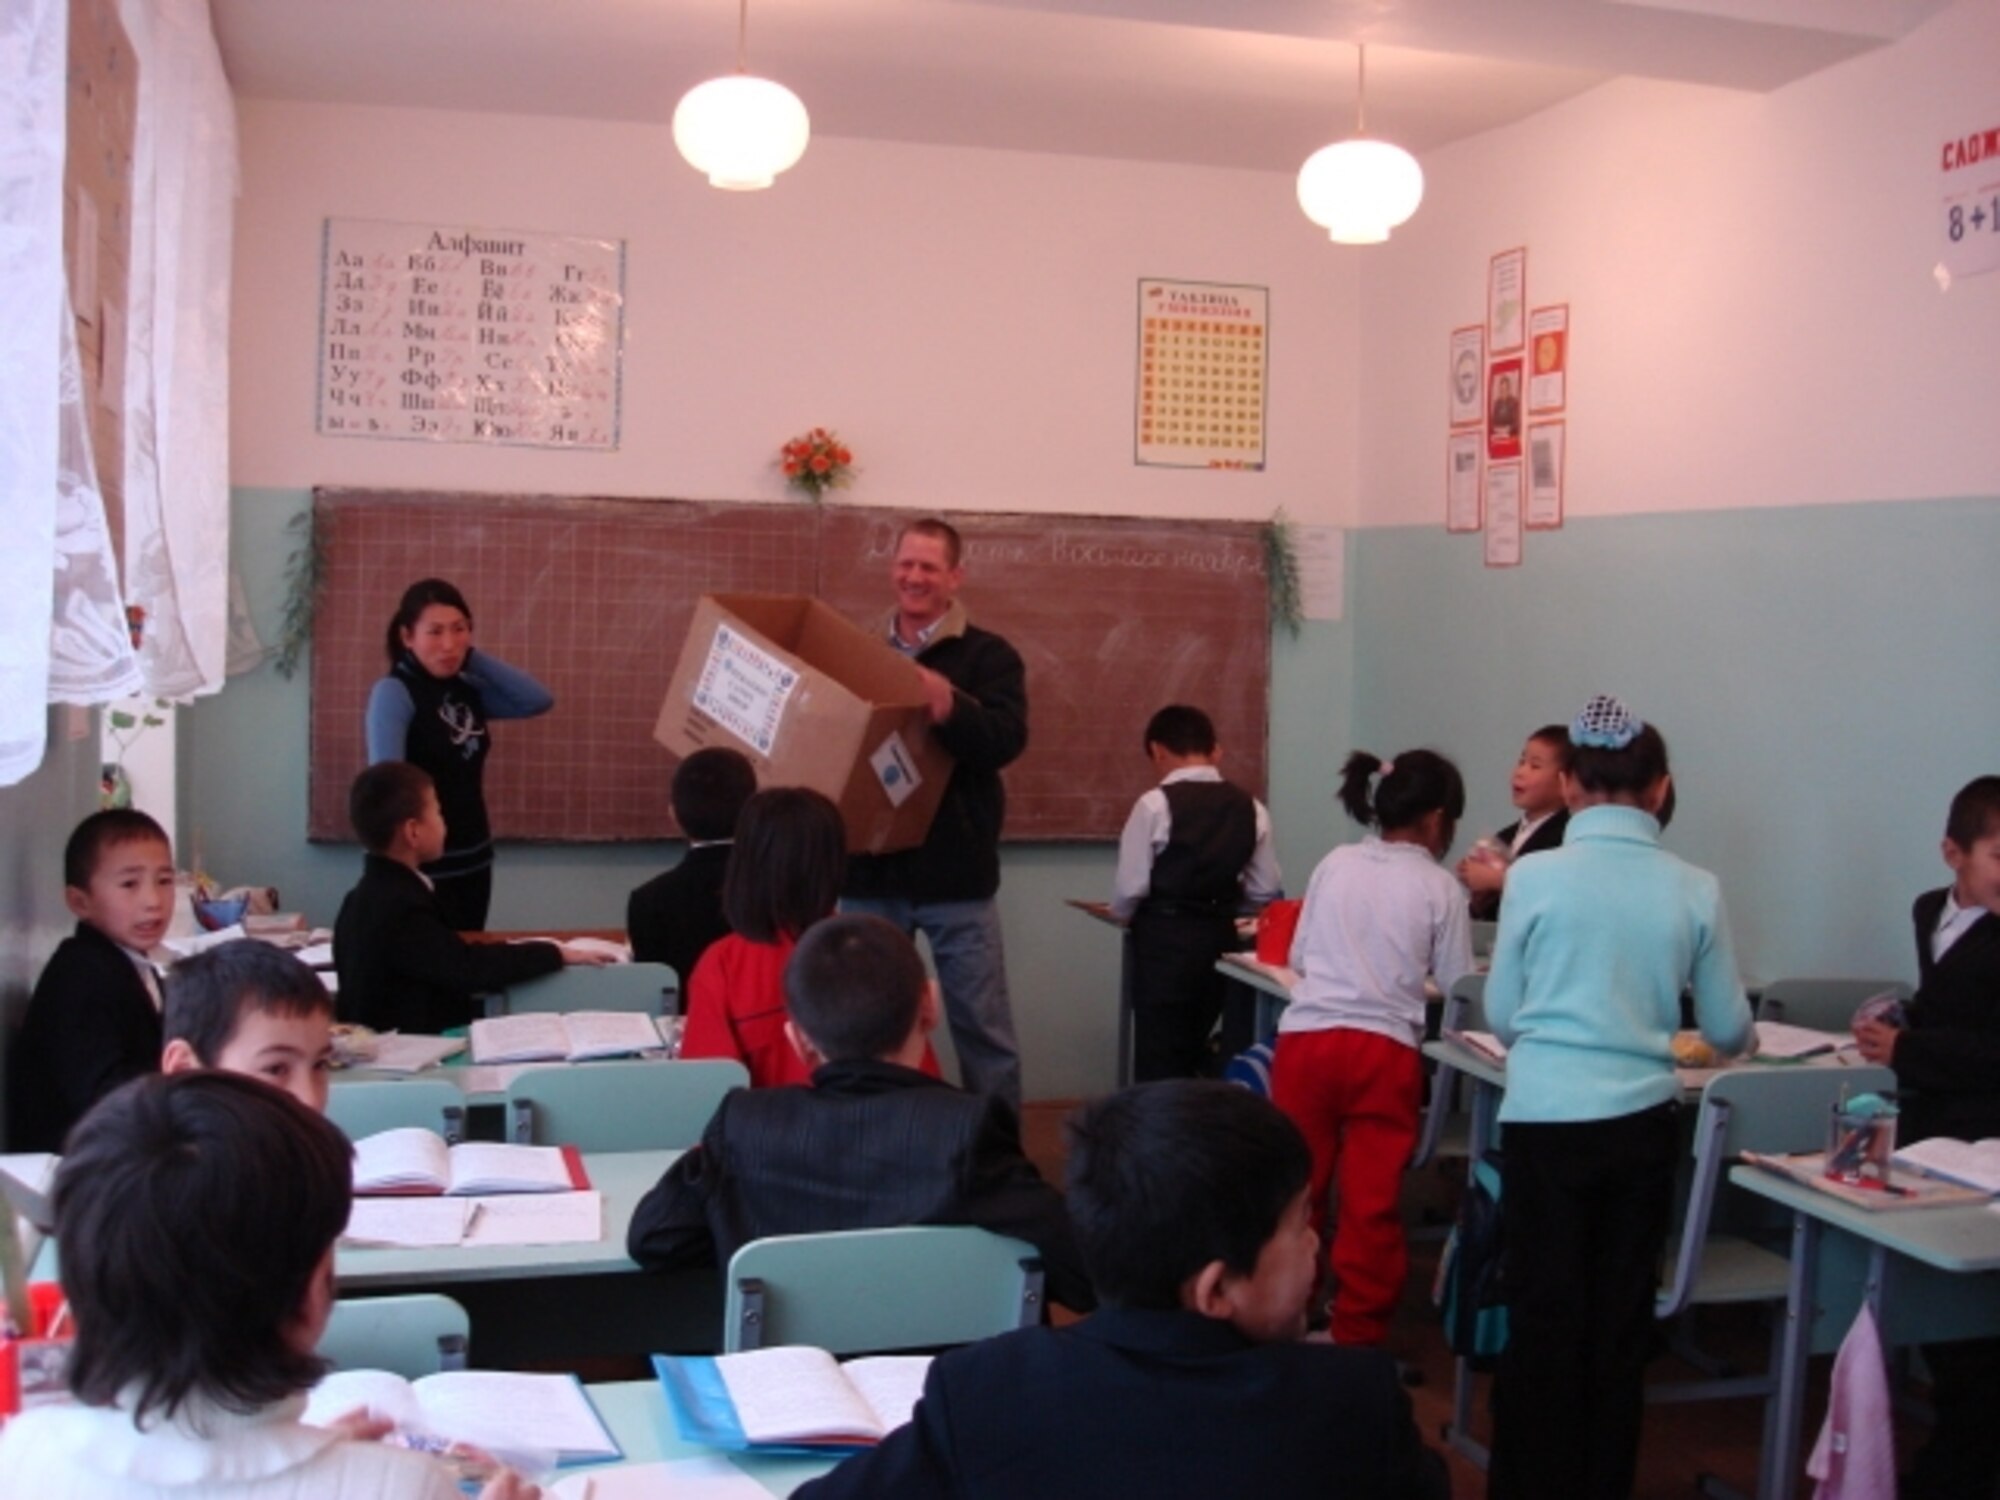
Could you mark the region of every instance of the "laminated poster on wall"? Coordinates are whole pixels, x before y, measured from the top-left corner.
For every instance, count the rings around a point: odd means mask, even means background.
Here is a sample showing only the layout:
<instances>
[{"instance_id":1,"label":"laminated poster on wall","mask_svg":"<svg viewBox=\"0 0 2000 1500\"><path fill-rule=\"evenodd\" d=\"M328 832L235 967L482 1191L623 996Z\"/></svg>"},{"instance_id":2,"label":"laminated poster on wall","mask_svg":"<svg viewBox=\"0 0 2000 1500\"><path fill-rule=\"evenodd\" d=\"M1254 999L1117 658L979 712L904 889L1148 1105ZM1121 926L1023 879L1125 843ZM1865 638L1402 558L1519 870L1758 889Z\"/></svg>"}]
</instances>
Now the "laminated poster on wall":
<instances>
[{"instance_id":1,"label":"laminated poster on wall","mask_svg":"<svg viewBox=\"0 0 2000 1500\"><path fill-rule=\"evenodd\" d=\"M1268 384L1269 293L1266 287L1142 278L1138 285L1138 359L1135 407L1135 463L1140 465L1259 471L1265 468L1265 419Z\"/></svg>"},{"instance_id":2,"label":"laminated poster on wall","mask_svg":"<svg viewBox=\"0 0 2000 1500\"><path fill-rule=\"evenodd\" d=\"M1484 562L1487 567L1516 567L1522 560L1521 462L1488 464L1485 477L1485 517Z\"/></svg>"},{"instance_id":3,"label":"laminated poster on wall","mask_svg":"<svg viewBox=\"0 0 2000 1500\"><path fill-rule=\"evenodd\" d=\"M1530 370L1527 388L1527 410L1532 416L1562 412L1566 406L1566 382L1569 339L1569 308L1566 303L1535 309L1530 315L1528 329Z\"/></svg>"},{"instance_id":4,"label":"laminated poster on wall","mask_svg":"<svg viewBox=\"0 0 2000 1500\"><path fill-rule=\"evenodd\" d=\"M1446 528L1448 532L1469 533L1479 531L1482 520L1481 432L1474 430L1451 433L1447 442Z\"/></svg>"},{"instance_id":5,"label":"laminated poster on wall","mask_svg":"<svg viewBox=\"0 0 2000 1500\"><path fill-rule=\"evenodd\" d=\"M1482 403L1482 376L1484 364L1484 328L1478 324L1453 330L1450 341L1449 400L1449 425L1454 428L1480 425L1484 415Z\"/></svg>"},{"instance_id":6,"label":"laminated poster on wall","mask_svg":"<svg viewBox=\"0 0 2000 1500\"><path fill-rule=\"evenodd\" d=\"M1490 260L1487 303L1488 315L1488 354L1497 355L1515 352L1524 347L1526 321L1526 248L1519 247L1494 255Z\"/></svg>"},{"instance_id":7,"label":"laminated poster on wall","mask_svg":"<svg viewBox=\"0 0 2000 1500\"><path fill-rule=\"evenodd\" d=\"M1492 461L1520 458L1522 450L1522 401L1523 361L1519 356L1493 361L1488 370L1487 387L1487 457Z\"/></svg>"},{"instance_id":8,"label":"laminated poster on wall","mask_svg":"<svg viewBox=\"0 0 2000 1500\"><path fill-rule=\"evenodd\" d=\"M1556 529L1562 527L1564 515L1563 496L1566 424L1558 420L1529 424L1527 441L1529 490L1526 507L1526 528L1534 530Z\"/></svg>"},{"instance_id":9,"label":"laminated poster on wall","mask_svg":"<svg viewBox=\"0 0 2000 1500\"><path fill-rule=\"evenodd\" d=\"M328 218L323 231L317 415L317 432L333 436L615 451L620 439L625 242L546 233Z\"/></svg>"}]
</instances>

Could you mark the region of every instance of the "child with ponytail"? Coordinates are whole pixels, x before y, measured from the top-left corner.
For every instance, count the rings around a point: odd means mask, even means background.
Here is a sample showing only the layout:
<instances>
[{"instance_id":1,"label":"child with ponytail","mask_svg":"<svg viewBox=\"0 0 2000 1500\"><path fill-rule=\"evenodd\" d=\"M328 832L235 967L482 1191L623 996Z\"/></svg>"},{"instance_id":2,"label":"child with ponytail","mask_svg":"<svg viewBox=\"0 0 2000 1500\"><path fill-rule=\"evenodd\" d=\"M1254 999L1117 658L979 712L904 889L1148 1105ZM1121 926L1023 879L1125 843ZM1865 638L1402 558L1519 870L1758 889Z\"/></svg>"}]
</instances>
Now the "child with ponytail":
<instances>
[{"instance_id":1,"label":"child with ponytail","mask_svg":"<svg viewBox=\"0 0 2000 1500\"><path fill-rule=\"evenodd\" d=\"M1336 1286L1331 1308L1331 1333L1336 1344L1381 1345L1407 1273L1408 1254L1399 1211L1400 1182L1418 1137L1427 976L1446 990L1473 967L1467 892L1439 862L1451 846L1465 803L1464 783L1454 763L1435 752L1419 749L1385 762L1363 751L1349 755L1339 797L1354 820L1379 831L1327 855L1311 877L1290 959L1300 978L1281 1022L1272 1073L1272 1099L1299 1127L1311 1151L1310 1206L1324 1242L1327 1188L1338 1183L1338 1210L1327 1259Z\"/></svg>"}]
</instances>

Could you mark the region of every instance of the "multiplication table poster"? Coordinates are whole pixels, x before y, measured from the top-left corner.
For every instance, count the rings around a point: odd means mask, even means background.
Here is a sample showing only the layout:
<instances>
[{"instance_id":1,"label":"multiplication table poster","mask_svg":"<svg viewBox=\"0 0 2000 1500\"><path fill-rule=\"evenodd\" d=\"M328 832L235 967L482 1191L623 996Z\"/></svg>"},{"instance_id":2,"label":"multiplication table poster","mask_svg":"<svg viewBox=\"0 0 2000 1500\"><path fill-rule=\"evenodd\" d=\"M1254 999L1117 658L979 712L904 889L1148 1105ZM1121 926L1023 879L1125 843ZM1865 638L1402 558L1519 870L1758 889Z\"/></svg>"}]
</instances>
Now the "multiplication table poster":
<instances>
[{"instance_id":1,"label":"multiplication table poster","mask_svg":"<svg viewBox=\"0 0 2000 1500\"><path fill-rule=\"evenodd\" d=\"M1138 363L1135 408L1135 462L1144 465L1261 471L1265 466L1265 419L1268 384L1268 288L1142 278L1138 293Z\"/></svg>"}]
</instances>

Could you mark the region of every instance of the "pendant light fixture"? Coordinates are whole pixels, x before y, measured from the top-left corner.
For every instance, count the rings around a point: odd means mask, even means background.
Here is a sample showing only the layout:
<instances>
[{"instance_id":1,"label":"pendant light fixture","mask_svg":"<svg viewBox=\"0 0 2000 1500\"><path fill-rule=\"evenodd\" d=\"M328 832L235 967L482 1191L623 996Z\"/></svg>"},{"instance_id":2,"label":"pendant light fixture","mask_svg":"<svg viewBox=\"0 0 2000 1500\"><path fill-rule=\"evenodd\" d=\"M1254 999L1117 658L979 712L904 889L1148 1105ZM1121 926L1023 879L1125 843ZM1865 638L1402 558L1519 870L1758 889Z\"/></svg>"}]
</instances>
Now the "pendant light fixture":
<instances>
[{"instance_id":1,"label":"pendant light fixture","mask_svg":"<svg viewBox=\"0 0 2000 1500\"><path fill-rule=\"evenodd\" d=\"M1422 200L1423 170L1410 153L1388 142L1365 136L1365 45L1358 45L1357 125L1353 138L1323 147L1307 159L1298 176L1297 191L1300 204L1308 218L1327 229L1333 242L1344 244L1371 244L1387 241L1391 230L1411 218Z\"/></svg>"},{"instance_id":2,"label":"pendant light fixture","mask_svg":"<svg viewBox=\"0 0 2000 1500\"><path fill-rule=\"evenodd\" d=\"M717 188L744 191L771 187L777 174L796 164L807 147L810 131L809 116L800 98L782 84L746 72L747 0L739 0L739 34L736 72L699 84L680 99L673 117L673 139L682 156Z\"/></svg>"}]
</instances>

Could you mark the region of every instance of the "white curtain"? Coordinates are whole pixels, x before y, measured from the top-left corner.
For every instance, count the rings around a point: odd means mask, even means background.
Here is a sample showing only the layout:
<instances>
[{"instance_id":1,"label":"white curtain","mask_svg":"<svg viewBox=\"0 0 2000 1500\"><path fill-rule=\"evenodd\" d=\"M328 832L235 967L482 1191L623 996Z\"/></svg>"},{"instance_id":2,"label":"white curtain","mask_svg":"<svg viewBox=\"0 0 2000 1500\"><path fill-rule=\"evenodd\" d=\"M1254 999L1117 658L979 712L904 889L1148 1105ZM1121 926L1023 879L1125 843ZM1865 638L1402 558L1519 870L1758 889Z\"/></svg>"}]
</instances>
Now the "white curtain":
<instances>
[{"instance_id":1,"label":"white curtain","mask_svg":"<svg viewBox=\"0 0 2000 1500\"><path fill-rule=\"evenodd\" d=\"M239 180L234 106L211 28L207 0L124 0L122 18L140 63L135 144L124 479L127 595L147 616L140 658L147 693L179 699L217 691L224 680L229 644L228 334L232 221Z\"/></svg>"},{"instance_id":2,"label":"white curtain","mask_svg":"<svg viewBox=\"0 0 2000 1500\"><path fill-rule=\"evenodd\" d=\"M0 484L0 770L0 786L18 782L39 766L45 746L58 456L58 387L60 321L65 318L62 256L67 0L0 0L0 288Z\"/></svg>"}]
</instances>

